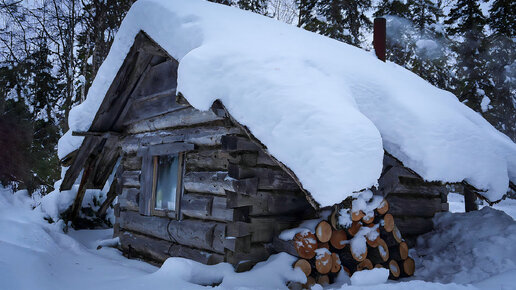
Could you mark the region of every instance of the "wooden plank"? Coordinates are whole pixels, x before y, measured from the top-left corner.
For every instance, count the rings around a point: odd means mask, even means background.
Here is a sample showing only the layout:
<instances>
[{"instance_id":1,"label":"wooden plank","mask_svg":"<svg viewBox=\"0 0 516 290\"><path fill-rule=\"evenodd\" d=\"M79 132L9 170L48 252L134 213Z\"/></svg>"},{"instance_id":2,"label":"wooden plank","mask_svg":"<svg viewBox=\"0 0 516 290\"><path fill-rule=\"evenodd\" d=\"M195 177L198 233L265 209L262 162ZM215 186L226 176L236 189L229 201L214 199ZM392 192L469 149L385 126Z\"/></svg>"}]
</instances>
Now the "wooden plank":
<instances>
[{"instance_id":1,"label":"wooden plank","mask_svg":"<svg viewBox=\"0 0 516 290\"><path fill-rule=\"evenodd\" d=\"M127 127L126 132L130 134L154 131L164 129L169 129L179 127L185 127L208 123L215 121L223 120L223 118L219 117L212 111L201 111L191 107L185 107L185 108L178 110L156 117L131 124Z\"/></svg>"},{"instance_id":2,"label":"wooden plank","mask_svg":"<svg viewBox=\"0 0 516 290\"><path fill-rule=\"evenodd\" d=\"M102 143L102 138L91 136L93 137L85 137L71 165L67 170L64 177L60 187L60 191L66 190L70 190L86 163L88 158L98 147Z\"/></svg>"},{"instance_id":3,"label":"wooden plank","mask_svg":"<svg viewBox=\"0 0 516 290\"><path fill-rule=\"evenodd\" d=\"M221 137L225 135L240 132L238 128L231 127L211 126L201 126L197 127L166 130L155 132L140 133L127 136L121 140L121 144L122 150L128 154L134 154L141 146L145 146L166 143L181 142L185 142L193 144L197 146L220 146L221 142Z\"/></svg>"},{"instance_id":4,"label":"wooden plank","mask_svg":"<svg viewBox=\"0 0 516 290\"><path fill-rule=\"evenodd\" d=\"M423 234L429 232L433 229L433 224L432 219L428 218L416 217L410 217L394 216L394 220L395 224L401 232L403 236L408 235L418 235Z\"/></svg>"},{"instance_id":5,"label":"wooden plank","mask_svg":"<svg viewBox=\"0 0 516 290\"><path fill-rule=\"evenodd\" d=\"M226 254L226 258L227 262L233 264L235 267L235 271L239 272L246 271L250 270L256 263L267 260L272 253L271 249L266 246L262 244L252 244L248 251L241 251L231 252L231 251Z\"/></svg>"},{"instance_id":6,"label":"wooden plank","mask_svg":"<svg viewBox=\"0 0 516 290\"><path fill-rule=\"evenodd\" d=\"M145 100L135 100L131 105L127 113L124 117L123 124L127 126L128 125L144 120L149 119L168 113L185 108L185 106L175 103L175 90L169 90L156 95L153 95L152 98L145 98Z\"/></svg>"},{"instance_id":7,"label":"wooden plank","mask_svg":"<svg viewBox=\"0 0 516 290\"><path fill-rule=\"evenodd\" d=\"M140 213L144 215L150 215L152 211L152 195L154 175L154 169L152 157L149 153L143 153L142 160L142 171L140 177L140 188L139 203Z\"/></svg>"},{"instance_id":8,"label":"wooden plank","mask_svg":"<svg viewBox=\"0 0 516 290\"><path fill-rule=\"evenodd\" d=\"M123 187L130 188L135 187L139 188L140 186L140 179L141 171L137 170L133 171L124 171L122 174L122 183Z\"/></svg>"},{"instance_id":9,"label":"wooden plank","mask_svg":"<svg viewBox=\"0 0 516 290\"><path fill-rule=\"evenodd\" d=\"M148 147L148 151L151 156L155 156L166 155L176 154L181 152L190 151L194 149L194 145L189 143L179 142L175 143L169 143L153 145Z\"/></svg>"},{"instance_id":10,"label":"wooden plank","mask_svg":"<svg viewBox=\"0 0 516 290\"><path fill-rule=\"evenodd\" d=\"M177 88L177 69L179 64L176 60L172 58L168 58L168 60L157 64L152 66L147 73L138 89L135 93L136 96L146 96L158 93L159 92L171 90ZM175 97L175 91L174 94Z\"/></svg>"},{"instance_id":11,"label":"wooden plank","mask_svg":"<svg viewBox=\"0 0 516 290\"><path fill-rule=\"evenodd\" d=\"M225 227L225 225L215 222L211 222L191 219L179 220L173 220L165 217L147 216L143 216L135 212L126 211L120 213L120 226L125 229L152 236L157 238L174 242L183 245L212 251L220 253L224 253L224 249L222 246L221 236L214 236L215 228ZM220 239L215 243L214 238Z\"/></svg>"},{"instance_id":12,"label":"wooden plank","mask_svg":"<svg viewBox=\"0 0 516 290\"><path fill-rule=\"evenodd\" d=\"M441 198L433 198L429 199L425 198L414 198L408 197L392 196L388 195L386 199L389 203L389 213L396 216L412 216L429 217L433 217L435 213L441 211Z\"/></svg>"},{"instance_id":13,"label":"wooden plank","mask_svg":"<svg viewBox=\"0 0 516 290\"><path fill-rule=\"evenodd\" d=\"M118 138L110 138L105 140L105 142L101 152L96 158L94 166L92 179L90 188L97 189L103 189L107 181L115 167L118 161L120 154L118 143Z\"/></svg>"},{"instance_id":14,"label":"wooden plank","mask_svg":"<svg viewBox=\"0 0 516 290\"><path fill-rule=\"evenodd\" d=\"M261 242L269 243L272 242L273 237L279 235L283 230L295 227L300 223L300 219L298 217L276 216L278 217L252 217L251 215L249 224L250 222L251 241L252 243Z\"/></svg>"}]
</instances>

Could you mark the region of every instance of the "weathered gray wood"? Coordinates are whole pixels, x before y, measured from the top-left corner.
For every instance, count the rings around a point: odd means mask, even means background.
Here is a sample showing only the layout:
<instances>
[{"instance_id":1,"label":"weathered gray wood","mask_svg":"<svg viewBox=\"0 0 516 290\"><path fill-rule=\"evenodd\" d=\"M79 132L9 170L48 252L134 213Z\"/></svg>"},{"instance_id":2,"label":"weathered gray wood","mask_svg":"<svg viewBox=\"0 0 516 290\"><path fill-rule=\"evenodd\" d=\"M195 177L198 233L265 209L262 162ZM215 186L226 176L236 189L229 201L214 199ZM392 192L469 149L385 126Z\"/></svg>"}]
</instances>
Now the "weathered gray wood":
<instances>
[{"instance_id":1,"label":"weathered gray wood","mask_svg":"<svg viewBox=\"0 0 516 290\"><path fill-rule=\"evenodd\" d=\"M226 237L224 243L224 247L230 251L235 252L247 252L250 250L251 246L251 237L249 236L244 236L242 237Z\"/></svg>"},{"instance_id":2,"label":"weathered gray wood","mask_svg":"<svg viewBox=\"0 0 516 290\"><path fill-rule=\"evenodd\" d=\"M277 253L284 252L296 257L300 257L294 245L295 242L291 240L286 241L282 240L277 237L274 237L272 243L272 248L276 254Z\"/></svg>"},{"instance_id":3,"label":"weathered gray wood","mask_svg":"<svg viewBox=\"0 0 516 290\"><path fill-rule=\"evenodd\" d=\"M274 236L279 235L283 230L295 227L299 224L301 220L299 217L277 216L271 217L250 217L250 223L249 227L251 234L251 240L253 243L262 242L268 243L272 242Z\"/></svg>"},{"instance_id":4,"label":"weathered gray wood","mask_svg":"<svg viewBox=\"0 0 516 290\"><path fill-rule=\"evenodd\" d=\"M410 216L433 217L436 213L441 211L441 198L433 198L429 199L425 198L415 198L407 197L391 196L387 195L386 199L389 203L389 213L395 216Z\"/></svg>"},{"instance_id":5,"label":"weathered gray wood","mask_svg":"<svg viewBox=\"0 0 516 290\"><path fill-rule=\"evenodd\" d=\"M126 211L120 213L120 226L125 229L152 236L157 238L174 242L183 245L212 251L220 253L224 253L224 248L222 247L223 241L214 241L215 238L222 239L214 235L215 230L226 226L219 223L191 219L179 220L173 220L165 217L147 216L143 216L135 212Z\"/></svg>"},{"instance_id":6,"label":"weathered gray wood","mask_svg":"<svg viewBox=\"0 0 516 290\"><path fill-rule=\"evenodd\" d=\"M106 193L106 198L104 202L101 205L98 211L97 212L97 216L104 218L109 207L113 202L117 195L120 190L121 186L119 181L118 178L114 178L113 182L111 183L110 188L107 194Z\"/></svg>"},{"instance_id":7,"label":"weathered gray wood","mask_svg":"<svg viewBox=\"0 0 516 290\"><path fill-rule=\"evenodd\" d=\"M71 212L69 218L73 223L77 216L78 217L79 212L81 208L82 203L87 187L89 181L89 177L91 172L93 168L93 162L94 160L91 156L86 163L86 166L84 170L76 196L74 200L74 202L71 207Z\"/></svg>"},{"instance_id":8,"label":"weathered gray wood","mask_svg":"<svg viewBox=\"0 0 516 290\"><path fill-rule=\"evenodd\" d=\"M221 144L221 137L225 135L240 132L238 128L231 127L211 126L200 126L198 127L164 130L156 132L141 133L128 136L122 139L121 143L122 150L127 153L135 153L141 146L145 146L166 143L181 142L185 142L193 144L197 146L217 146Z\"/></svg>"},{"instance_id":9,"label":"weathered gray wood","mask_svg":"<svg viewBox=\"0 0 516 290\"><path fill-rule=\"evenodd\" d=\"M199 171L227 171L229 154L223 150L217 149L211 149L209 150L203 150L188 152L186 154L186 172Z\"/></svg>"},{"instance_id":10,"label":"weathered gray wood","mask_svg":"<svg viewBox=\"0 0 516 290\"><path fill-rule=\"evenodd\" d=\"M124 171L122 174L122 183L123 187L128 187L126 188L135 187L140 187L140 179L141 171L137 170L133 171Z\"/></svg>"},{"instance_id":11,"label":"weathered gray wood","mask_svg":"<svg viewBox=\"0 0 516 290\"><path fill-rule=\"evenodd\" d=\"M398 228L403 236L414 235L418 235L423 234L429 232L433 229L433 224L432 219L428 218L416 217L405 217L395 216L394 218L395 224Z\"/></svg>"},{"instance_id":12,"label":"weathered gray wood","mask_svg":"<svg viewBox=\"0 0 516 290\"><path fill-rule=\"evenodd\" d=\"M140 186L139 205L140 211L139 209L140 214L146 215L150 215L152 211L152 203L151 205L152 200L153 180L154 176L153 171L154 169L152 157L148 152L142 152L142 171L140 177Z\"/></svg>"},{"instance_id":13,"label":"weathered gray wood","mask_svg":"<svg viewBox=\"0 0 516 290\"><path fill-rule=\"evenodd\" d=\"M64 177L60 187L60 191L66 190L70 190L86 163L89 157L93 152L97 150L103 139L102 138L91 136L93 137L85 137L78 151L75 155L74 159L71 165L67 170Z\"/></svg>"},{"instance_id":14,"label":"weathered gray wood","mask_svg":"<svg viewBox=\"0 0 516 290\"><path fill-rule=\"evenodd\" d=\"M259 191L255 194L251 195L246 195L227 191L226 195L228 199L228 207L233 208L245 206L250 206L251 208L250 215L256 216L261 215L274 215L293 214L308 211L312 208L311 206L302 192L289 192L277 193L273 192Z\"/></svg>"},{"instance_id":15,"label":"weathered gray wood","mask_svg":"<svg viewBox=\"0 0 516 290\"><path fill-rule=\"evenodd\" d=\"M127 253L131 251L130 255L141 256L154 260L157 262L161 263L169 257L181 257L193 260L202 263L210 265L219 263L224 261L224 256L213 252L205 251L184 246L167 241L156 239L146 236L140 235L136 233L125 231L121 233L120 238L122 249Z\"/></svg>"},{"instance_id":16,"label":"weathered gray wood","mask_svg":"<svg viewBox=\"0 0 516 290\"><path fill-rule=\"evenodd\" d=\"M200 111L192 107L185 107L185 108L178 110L156 117L131 124L127 127L126 132L130 134L154 131L164 129L169 129L177 127L184 127L197 125L220 120L224 120L209 109L209 111Z\"/></svg>"},{"instance_id":17,"label":"weathered gray wood","mask_svg":"<svg viewBox=\"0 0 516 290\"><path fill-rule=\"evenodd\" d=\"M181 201L181 214L185 216L196 218L205 219L209 218L211 216L211 212L213 201L213 196L200 195L196 194L187 193L182 196Z\"/></svg>"},{"instance_id":18,"label":"weathered gray wood","mask_svg":"<svg viewBox=\"0 0 516 290\"><path fill-rule=\"evenodd\" d=\"M143 257L154 261L159 263L163 263L166 259L170 257L168 253L169 249L172 245L172 243L164 240L155 239L134 233L124 231L119 234L121 247L124 252L126 253L129 258L139 257Z\"/></svg>"},{"instance_id":19,"label":"weathered gray wood","mask_svg":"<svg viewBox=\"0 0 516 290\"><path fill-rule=\"evenodd\" d=\"M241 251L231 252L232 251L227 252L226 257L227 262L233 264L235 267L235 271L239 272L246 271L250 270L256 263L267 260L268 257L272 254L272 250L265 245L259 244L252 244L249 250L245 252Z\"/></svg>"},{"instance_id":20,"label":"weathered gray wood","mask_svg":"<svg viewBox=\"0 0 516 290\"><path fill-rule=\"evenodd\" d=\"M146 96L158 93L159 92L171 90L177 88L177 74L178 62L174 59L168 57L167 61L162 62L152 66L145 76L142 83L137 90L135 94L137 96ZM176 99L174 97L173 101Z\"/></svg>"},{"instance_id":21,"label":"weathered gray wood","mask_svg":"<svg viewBox=\"0 0 516 290\"><path fill-rule=\"evenodd\" d=\"M231 136L224 136L222 139L222 148L225 150L230 152L235 151L257 151L262 150L261 148L257 146L257 145L247 138L239 136L233 136L235 135Z\"/></svg>"},{"instance_id":22,"label":"weathered gray wood","mask_svg":"<svg viewBox=\"0 0 516 290\"><path fill-rule=\"evenodd\" d=\"M167 155L176 154L181 152L190 151L194 149L194 145L189 143L179 142L175 143L171 143L152 145L148 147L148 153L152 156Z\"/></svg>"},{"instance_id":23,"label":"weathered gray wood","mask_svg":"<svg viewBox=\"0 0 516 290\"><path fill-rule=\"evenodd\" d=\"M95 161L91 183L90 188L97 189L103 189L109 177L113 171L118 161L120 155L120 151L118 145L118 138L110 138L105 140L105 142L101 152L97 156Z\"/></svg>"},{"instance_id":24,"label":"weathered gray wood","mask_svg":"<svg viewBox=\"0 0 516 290\"><path fill-rule=\"evenodd\" d=\"M119 202L120 206L124 209L136 211L139 211L139 207L138 203L139 199L139 189L137 188L122 188L122 193L119 197Z\"/></svg>"},{"instance_id":25,"label":"weathered gray wood","mask_svg":"<svg viewBox=\"0 0 516 290\"><path fill-rule=\"evenodd\" d=\"M156 95L153 95L152 98L147 98L133 101L123 121L123 125L128 125L147 119L153 118L158 116L164 114L178 110L183 109L185 106L175 103L175 90L169 90Z\"/></svg>"},{"instance_id":26,"label":"weathered gray wood","mask_svg":"<svg viewBox=\"0 0 516 290\"><path fill-rule=\"evenodd\" d=\"M122 160L122 162L124 169L130 171L137 170L141 170L142 168L142 159L140 156L134 155L130 154L132 155L125 155Z\"/></svg>"},{"instance_id":27,"label":"weathered gray wood","mask_svg":"<svg viewBox=\"0 0 516 290\"><path fill-rule=\"evenodd\" d=\"M415 196L440 197L442 190L446 190L444 186L426 185L422 184L417 186L413 185L406 185L401 183L394 187L389 194L394 195L403 195L408 196L410 195Z\"/></svg>"},{"instance_id":28,"label":"weathered gray wood","mask_svg":"<svg viewBox=\"0 0 516 290\"><path fill-rule=\"evenodd\" d=\"M236 180L229 178L227 173L219 171L220 172L187 172L184 177L183 182L185 191L189 192L206 193L223 196L227 190L247 194L253 194L257 192L257 179L250 179Z\"/></svg>"}]
</instances>

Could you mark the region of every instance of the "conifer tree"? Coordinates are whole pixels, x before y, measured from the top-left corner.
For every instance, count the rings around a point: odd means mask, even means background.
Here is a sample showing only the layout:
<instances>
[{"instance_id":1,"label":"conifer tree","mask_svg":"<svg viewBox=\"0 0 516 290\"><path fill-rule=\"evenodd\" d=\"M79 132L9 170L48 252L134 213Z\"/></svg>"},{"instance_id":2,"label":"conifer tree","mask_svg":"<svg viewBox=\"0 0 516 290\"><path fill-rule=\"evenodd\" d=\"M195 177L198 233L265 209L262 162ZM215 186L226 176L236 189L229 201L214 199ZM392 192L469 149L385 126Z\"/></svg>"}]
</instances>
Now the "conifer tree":
<instances>
[{"instance_id":1,"label":"conifer tree","mask_svg":"<svg viewBox=\"0 0 516 290\"><path fill-rule=\"evenodd\" d=\"M262 15L267 15L267 0L239 0L238 3L239 8L245 10L251 11Z\"/></svg>"},{"instance_id":2,"label":"conifer tree","mask_svg":"<svg viewBox=\"0 0 516 290\"><path fill-rule=\"evenodd\" d=\"M486 81L484 56L485 48L485 41L484 28L486 20L480 9L479 0L458 0L451 10L445 22L448 26L448 33L453 36L462 38L462 41L457 41L453 48L457 56L456 73L458 77L456 85L455 92L459 99L477 112L481 112L481 103L488 85Z\"/></svg>"}]
</instances>

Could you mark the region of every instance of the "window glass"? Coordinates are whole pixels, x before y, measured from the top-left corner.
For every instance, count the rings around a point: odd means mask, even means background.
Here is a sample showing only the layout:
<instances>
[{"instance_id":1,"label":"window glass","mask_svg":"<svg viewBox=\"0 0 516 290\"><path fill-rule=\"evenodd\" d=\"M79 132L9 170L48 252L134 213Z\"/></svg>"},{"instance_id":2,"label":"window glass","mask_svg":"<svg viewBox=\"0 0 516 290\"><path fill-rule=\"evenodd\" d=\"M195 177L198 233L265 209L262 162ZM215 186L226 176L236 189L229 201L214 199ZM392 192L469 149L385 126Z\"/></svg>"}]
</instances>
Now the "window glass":
<instances>
[{"instance_id":1,"label":"window glass","mask_svg":"<svg viewBox=\"0 0 516 290\"><path fill-rule=\"evenodd\" d=\"M177 154L173 155L165 156L159 156L157 159L157 178L155 192L155 209L167 209L175 212L176 206L176 196L178 180L178 175L179 165L178 161L179 159Z\"/></svg>"}]
</instances>

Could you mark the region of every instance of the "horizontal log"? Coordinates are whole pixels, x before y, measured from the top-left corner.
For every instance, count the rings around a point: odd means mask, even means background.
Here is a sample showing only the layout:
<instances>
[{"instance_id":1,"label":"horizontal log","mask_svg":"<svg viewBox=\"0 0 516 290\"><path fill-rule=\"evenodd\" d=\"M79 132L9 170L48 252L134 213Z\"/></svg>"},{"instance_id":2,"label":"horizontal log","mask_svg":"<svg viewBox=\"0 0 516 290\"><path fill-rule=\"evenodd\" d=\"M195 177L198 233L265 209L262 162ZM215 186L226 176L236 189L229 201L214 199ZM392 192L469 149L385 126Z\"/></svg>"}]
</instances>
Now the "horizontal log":
<instances>
[{"instance_id":1,"label":"horizontal log","mask_svg":"<svg viewBox=\"0 0 516 290\"><path fill-rule=\"evenodd\" d=\"M431 198L433 197L440 198L442 192L447 190L444 186L430 185L406 185L401 183L396 185L389 194L391 195L418 196L425 196Z\"/></svg>"},{"instance_id":2,"label":"horizontal log","mask_svg":"<svg viewBox=\"0 0 516 290\"><path fill-rule=\"evenodd\" d=\"M125 229L152 236L157 238L174 242L183 245L212 251L224 254L223 241L220 237L214 236L215 229L221 225L219 223L196 220L173 220L165 217L147 216L143 216L135 212L126 211L120 213L120 227Z\"/></svg>"},{"instance_id":3,"label":"horizontal log","mask_svg":"<svg viewBox=\"0 0 516 290\"><path fill-rule=\"evenodd\" d=\"M262 242L268 243L272 242L273 238L278 235L284 230L292 228L299 224L300 219L296 217L253 217L251 216L249 220L249 230L251 234L251 240L253 243Z\"/></svg>"},{"instance_id":4,"label":"horizontal log","mask_svg":"<svg viewBox=\"0 0 516 290\"><path fill-rule=\"evenodd\" d=\"M407 197L393 196L387 195L386 200L388 201L390 206L389 213L396 216L410 216L433 217L436 213L441 211L441 198L419 198Z\"/></svg>"},{"instance_id":5,"label":"horizontal log","mask_svg":"<svg viewBox=\"0 0 516 290\"><path fill-rule=\"evenodd\" d=\"M125 187L140 187L140 178L141 172L139 171L124 171L122 174L122 186Z\"/></svg>"},{"instance_id":6,"label":"horizontal log","mask_svg":"<svg viewBox=\"0 0 516 290\"><path fill-rule=\"evenodd\" d=\"M169 257L181 257L193 260L201 263L210 265L219 263L224 261L224 256L220 254L201 250L184 246L170 242L149 237L126 231L120 235L120 240L122 248L125 252L132 251L142 256L147 257L158 262L162 262Z\"/></svg>"},{"instance_id":7,"label":"horizontal log","mask_svg":"<svg viewBox=\"0 0 516 290\"><path fill-rule=\"evenodd\" d=\"M258 145L247 138L239 136L233 136L226 136L222 137L222 148L227 151L231 152L238 151L258 151L262 149L258 146Z\"/></svg>"},{"instance_id":8,"label":"horizontal log","mask_svg":"<svg viewBox=\"0 0 516 290\"><path fill-rule=\"evenodd\" d=\"M280 193L263 191L259 191L255 194L251 195L241 194L227 191L228 207L233 208L244 206L251 206L250 215L256 216L265 215L273 215L294 214L311 210L311 206L302 192L286 192Z\"/></svg>"},{"instance_id":9,"label":"horizontal log","mask_svg":"<svg viewBox=\"0 0 516 290\"><path fill-rule=\"evenodd\" d=\"M204 219L209 218L211 214L211 210L213 202L213 196L208 196L195 194L185 193L181 198L181 214L190 217Z\"/></svg>"},{"instance_id":10,"label":"horizontal log","mask_svg":"<svg viewBox=\"0 0 516 290\"><path fill-rule=\"evenodd\" d=\"M198 125L224 119L218 116L212 111L201 111L191 107L185 107L184 109L178 110L156 117L131 124L127 127L126 132L130 134L154 131L164 129L168 129L178 127L184 127Z\"/></svg>"},{"instance_id":11,"label":"horizontal log","mask_svg":"<svg viewBox=\"0 0 516 290\"><path fill-rule=\"evenodd\" d=\"M236 180L228 177L228 173L221 171L216 172L187 172L184 177L183 182L185 191L192 192L213 194L222 196L226 194L226 191L230 191L248 194L253 194L257 192L257 187L258 181L254 179Z\"/></svg>"},{"instance_id":12,"label":"horizontal log","mask_svg":"<svg viewBox=\"0 0 516 290\"><path fill-rule=\"evenodd\" d=\"M141 100L135 100L132 104L127 113L124 117L123 124L127 126L140 121L153 118L158 116L164 114L172 112L183 109L187 106L175 103L175 90L169 90L161 93L150 96Z\"/></svg>"},{"instance_id":13,"label":"horizontal log","mask_svg":"<svg viewBox=\"0 0 516 290\"><path fill-rule=\"evenodd\" d=\"M429 232L433 229L433 224L432 219L428 218L416 217L407 217L395 216L394 218L396 226L400 231L403 237L410 235L418 235L423 234Z\"/></svg>"},{"instance_id":14,"label":"horizontal log","mask_svg":"<svg viewBox=\"0 0 516 290\"><path fill-rule=\"evenodd\" d=\"M139 156L132 154L127 155L127 154L123 157L122 161L124 170L129 171L141 170L142 166L142 158Z\"/></svg>"},{"instance_id":15,"label":"horizontal log","mask_svg":"<svg viewBox=\"0 0 516 290\"><path fill-rule=\"evenodd\" d=\"M186 153L186 163L185 167L187 172L202 171L227 171L229 154L221 149L214 149L210 150L199 150Z\"/></svg>"},{"instance_id":16,"label":"horizontal log","mask_svg":"<svg viewBox=\"0 0 516 290\"><path fill-rule=\"evenodd\" d=\"M138 202L139 198L139 194L140 190L137 188L123 188L122 190L122 194L120 195L118 200L121 208L134 211L138 211L139 210L139 206Z\"/></svg>"},{"instance_id":17,"label":"horizontal log","mask_svg":"<svg viewBox=\"0 0 516 290\"><path fill-rule=\"evenodd\" d=\"M277 190L294 191L301 190L297 184L287 173L280 169L267 168L265 167L261 168L257 167L253 168L241 166L236 164L229 164L228 169L228 175L233 178L238 179L250 178L254 177L258 178L258 190Z\"/></svg>"},{"instance_id":18,"label":"horizontal log","mask_svg":"<svg viewBox=\"0 0 516 290\"><path fill-rule=\"evenodd\" d=\"M267 260L272 253L271 250L264 245L257 244L253 244L248 251L244 252L240 251L234 252L228 252L226 256L227 256L227 262L233 264L235 267L235 271L238 272L247 271L251 269L256 263Z\"/></svg>"}]
</instances>

